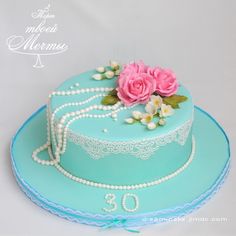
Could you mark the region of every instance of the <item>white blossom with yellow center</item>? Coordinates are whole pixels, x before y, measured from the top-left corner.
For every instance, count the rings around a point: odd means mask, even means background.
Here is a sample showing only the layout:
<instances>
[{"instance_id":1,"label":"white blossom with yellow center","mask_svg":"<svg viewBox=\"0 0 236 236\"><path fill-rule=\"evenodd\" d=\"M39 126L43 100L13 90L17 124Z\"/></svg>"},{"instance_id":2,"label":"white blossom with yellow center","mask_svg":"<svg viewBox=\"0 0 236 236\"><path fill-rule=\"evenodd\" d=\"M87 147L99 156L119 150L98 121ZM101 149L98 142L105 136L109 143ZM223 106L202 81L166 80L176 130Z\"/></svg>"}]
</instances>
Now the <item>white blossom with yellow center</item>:
<instances>
[{"instance_id":1,"label":"white blossom with yellow center","mask_svg":"<svg viewBox=\"0 0 236 236\"><path fill-rule=\"evenodd\" d=\"M166 117L170 116L174 114L174 109L169 105L167 105L163 103L161 106L160 117Z\"/></svg>"},{"instance_id":2,"label":"white blossom with yellow center","mask_svg":"<svg viewBox=\"0 0 236 236\"><path fill-rule=\"evenodd\" d=\"M155 105L151 102L148 102L145 107L146 112L150 114L155 115L157 112L158 108L154 106Z\"/></svg>"},{"instance_id":3,"label":"white blossom with yellow center","mask_svg":"<svg viewBox=\"0 0 236 236\"><path fill-rule=\"evenodd\" d=\"M159 109L159 107L160 109L163 102L162 97L158 95L156 96L157 95L152 95L151 98L151 102L155 108Z\"/></svg>"},{"instance_id":4,"label":"white blossom with yellow center","mask_svg":"<svg viewBox=\"0 0 236 236\"><path fill-rule=\"evenodd\" d=\"M141 123L146 124L150 123L152 121L153 117L153 115L149 113L144 113L142 116Z\"/></svg>"}]
</instances>

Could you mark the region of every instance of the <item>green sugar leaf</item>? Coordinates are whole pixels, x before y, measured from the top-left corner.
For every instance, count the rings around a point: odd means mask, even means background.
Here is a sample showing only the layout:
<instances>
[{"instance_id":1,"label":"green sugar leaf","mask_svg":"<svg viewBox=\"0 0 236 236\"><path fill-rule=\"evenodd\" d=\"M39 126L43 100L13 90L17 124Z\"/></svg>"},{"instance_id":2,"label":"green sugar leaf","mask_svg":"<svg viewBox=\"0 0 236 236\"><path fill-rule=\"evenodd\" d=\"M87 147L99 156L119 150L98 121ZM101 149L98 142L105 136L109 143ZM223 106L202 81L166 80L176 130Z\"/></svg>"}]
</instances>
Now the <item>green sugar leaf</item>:
<instances>
[{"instance_id":1,"label":"green sugar leaf","mask_svg":"<svg viewBox=\"0 0 236 236\"><path fill-rule=\"evenodd\" d=\"M163 102L167 105L171 105L172 107L172 108L176 109L180 108L179 103L185 102L188 98L186 96L180 95L171 95L173 96L163 98Z\"/></svg>"},{"instance_id":2,"label":"green sugar leaf","mask_svg":"<svg viewBox=\"0 0 236 236\"><path fill-rule=\"evenodd\" d=\"M103 105L112 105L116 104L119 100L120 99L116 96L108 95L104 97L101 102Z\"/></svg>"},{"instance_id":3,"label":"green sugar leaf","mask_svg":"<svg viewBox=\"0 0 236 236\"><path fill-rule=\"evenodd\" d=\"M158 111L157 113L152 116L154 117L160 117L160 115Z\"/></svg>"},{"instance_id":4,"label":"green sugar leaf","mask_svg":"<svg viewBox=\"0 0 236 236\"><path fill-rule=\"evenodd\" d=\"M117 91L114 87L114 89L108 93L109 95L113 96L117 96Z\"/></svg>"}]
</instances>

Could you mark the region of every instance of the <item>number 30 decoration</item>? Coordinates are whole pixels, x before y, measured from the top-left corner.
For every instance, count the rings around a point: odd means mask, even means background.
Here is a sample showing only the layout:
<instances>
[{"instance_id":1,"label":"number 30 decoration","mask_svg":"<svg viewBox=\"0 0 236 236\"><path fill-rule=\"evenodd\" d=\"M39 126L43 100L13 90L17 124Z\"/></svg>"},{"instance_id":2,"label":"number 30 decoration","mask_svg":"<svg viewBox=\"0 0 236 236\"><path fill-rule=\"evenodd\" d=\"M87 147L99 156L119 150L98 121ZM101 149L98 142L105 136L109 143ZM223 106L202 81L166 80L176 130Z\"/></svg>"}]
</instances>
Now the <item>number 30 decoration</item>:
<instances>
[{"instance_id":1,"label":"number 30 decoration","mask_svg":"<svg viewBox=\"0 0 236 236\"><path fill-rule=\"evenodd\" d=\"M139 207L139 200L137 196L135 194L131 193L127 193L122 196L121 203L123 210L125 210L127 212L135 212ZM118 206L117 201L116 203L116 198L115 194L109 193L105 195L105 199L107 204L111 206L108 208L103 208L104 211L108 212L112 212L117 210ZM127 207L127 200L128 198L132 198L134 202L134 207L132 208Z\"/></svg>"}]
</instances>

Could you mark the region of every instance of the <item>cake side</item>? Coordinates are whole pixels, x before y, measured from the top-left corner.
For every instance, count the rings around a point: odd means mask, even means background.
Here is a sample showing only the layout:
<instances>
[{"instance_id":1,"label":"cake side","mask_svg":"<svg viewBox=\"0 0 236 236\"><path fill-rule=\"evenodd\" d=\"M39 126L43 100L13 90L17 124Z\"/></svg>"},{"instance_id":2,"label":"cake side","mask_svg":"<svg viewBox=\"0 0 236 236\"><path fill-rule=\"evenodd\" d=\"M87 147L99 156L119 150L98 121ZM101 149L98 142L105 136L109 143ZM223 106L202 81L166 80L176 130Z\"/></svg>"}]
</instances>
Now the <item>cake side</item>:
<instances>
[{"instance_id":1,"label":"cake side","mask_svg":"<svg viewBox=\"0 0 236 236\"><path fill-rule=\"evenodd\" d=\"M176 109L174 115L165 119L166 125L152 130L148 130L147 126L138 123L130 125L125 122L133 112L145 113L145 106L142 104L136 104L131 106L127 106L118 102L113 105L107 106L101 106L101 102L104 97L118 85L116 79L108 79L101 81L93 80L94 70L72 78L63 83L56 91L58 96L52 96L50 104L50 115L54 122L52 129L55 129L53 148L55 157L56 145L60 140L56 131L58 123L63 119L68 122L64 128L64 147L61 152L60 163L66 174L72 178L78 177L85 181L89 181L102 184L119 185L133 185L141 183L152 182L167 176L181 168L184 164L188 162L192 152L192 147L191 126L193 118L193 106L191 97L189 93L183 86L179 86L176 93L189 99L180 105L180 109ZM80 114L76 114L77 111L85 111ZM67 114L72 114L72 118L67 116ZM86 110L91 106L92 110ZM79 119L74 118L82 115ZM80 91L77 95L76 91Z\"/></svg>"}]
</instances>

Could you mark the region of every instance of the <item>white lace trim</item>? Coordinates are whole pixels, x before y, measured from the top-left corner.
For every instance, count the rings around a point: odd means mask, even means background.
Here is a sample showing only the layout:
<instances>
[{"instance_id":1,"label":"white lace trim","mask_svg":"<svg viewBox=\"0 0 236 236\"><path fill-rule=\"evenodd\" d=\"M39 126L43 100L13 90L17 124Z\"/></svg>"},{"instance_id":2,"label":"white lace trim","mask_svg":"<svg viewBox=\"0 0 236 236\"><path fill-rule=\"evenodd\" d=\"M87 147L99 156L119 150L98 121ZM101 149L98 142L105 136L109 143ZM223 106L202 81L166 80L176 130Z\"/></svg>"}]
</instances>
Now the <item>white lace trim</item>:
<instances>
[{"instance_id":1,"label":"white lace trim","mask_svg":"<svg viewBox=\"0 0 236 236\"><path fill-rule=\"evenodd\" d=\"M135 157L143 160L147 160L153 153L161 147L172 142L176 142L181 145L184 145L186 141L190 131L192 124L193 119L190 119L181 126L167 134L159 136L153 138L149 138L140 140L126 141L113 141L101 140L94 138L89 137L81 134L75 134L70 130L68 130L68 140L80 146L88 153L91 158L95 159L99 159L111 154L129 154Z\"/></svg>"},{"instance_id":2,"label":"white lace trim","mask_svg":"<svg viewBox=\"0 0 236 236\"><path fill-rule=\"evenodd\" d=\"M149 182L136 184L128 185L114 185L102 183L95 182L78 177L73 175L67 171L59 164L55 163L54 165L57 169L59 171L64 175L69 178L77 182L90 186L100 188L112 189L119 190L131 190L145 188L153 186L158 185L173 178L185 170L193 160L195 153L195 139L193 135L192 138L192 150L188 160L186 161L184 165L179 168L175 171L171 173L170 174L155 180ZM50 150L49 153L50 157L52 160L53 156Z\"/></svg>"}]
</instances>

